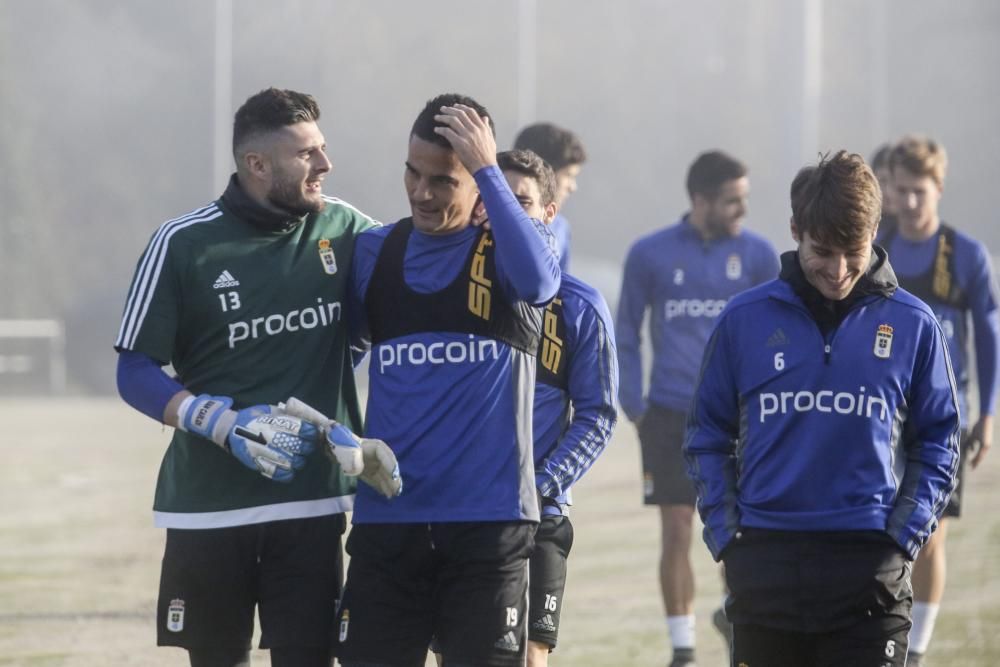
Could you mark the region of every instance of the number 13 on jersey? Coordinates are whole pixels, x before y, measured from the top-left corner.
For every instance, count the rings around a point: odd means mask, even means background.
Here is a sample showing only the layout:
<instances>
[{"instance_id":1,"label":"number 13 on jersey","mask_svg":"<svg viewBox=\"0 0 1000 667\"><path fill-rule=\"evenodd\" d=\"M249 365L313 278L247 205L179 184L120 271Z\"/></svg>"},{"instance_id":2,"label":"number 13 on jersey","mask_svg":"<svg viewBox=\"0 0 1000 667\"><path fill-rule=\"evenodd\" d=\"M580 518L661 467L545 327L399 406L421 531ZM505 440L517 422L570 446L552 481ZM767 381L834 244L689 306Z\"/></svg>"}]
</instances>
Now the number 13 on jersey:
<instances>
[{"instance_id":1,"label":"number 13 on jersey","mask_svg":"<svg viewBox=\"0 0 1000 667\"><path fill-rule=\"evenodd\" d=\"M224 312L241 308L241 303L238 292L232 291L218 294L221 306L221 310Z\"/></svg>"}]
</instances>

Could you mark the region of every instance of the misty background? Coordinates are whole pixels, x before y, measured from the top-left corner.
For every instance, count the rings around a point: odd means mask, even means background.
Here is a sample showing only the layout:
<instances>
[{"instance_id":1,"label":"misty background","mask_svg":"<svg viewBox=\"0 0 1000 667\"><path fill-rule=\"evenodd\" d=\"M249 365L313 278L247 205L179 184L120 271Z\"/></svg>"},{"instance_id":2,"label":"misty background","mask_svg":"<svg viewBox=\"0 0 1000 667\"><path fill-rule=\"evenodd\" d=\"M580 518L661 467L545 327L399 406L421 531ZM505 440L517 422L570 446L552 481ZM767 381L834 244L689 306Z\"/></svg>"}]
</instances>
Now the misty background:
<instances>
[{"instance_id":1,"label":"misty background","mask_svg":"<svg viewBox=\"0 0 1000 667\"><path fill-rule=\"evenodd\" d=\"M334 170L324 188L385 222L409 214L401 180L409 127L426 100L441 92L469 93L487 106L496 120L499 148L509 148L521 125L549 120L577 132L590 153L575 194L563 209L573 226L572 272L597 285L614 308L621 264L630 243L640 235L675 221L689 206L683 184L689 164L700 151L720 147L748 163L752 190L748 223L782 250L789 249L787 189L797 169L823 152L844 148L870 156L877 145L911 131L929 134L945 144L950 160L941 217L1000 252L995 192L1000 140L997 130L1000 91L1000 4L992 0L418 0L170 0L0 0L0 320L41 319L64 323L69 393L114 392L114 339L132 271L149 237L161 223L218 197L233 163L229 149L232 113L249 95L269 86L298 89L316 96ZM7 338L0 327L0 396L47 389L46 376L10 360L36 354L45 340Z\"/></svg>"}]
</instances>

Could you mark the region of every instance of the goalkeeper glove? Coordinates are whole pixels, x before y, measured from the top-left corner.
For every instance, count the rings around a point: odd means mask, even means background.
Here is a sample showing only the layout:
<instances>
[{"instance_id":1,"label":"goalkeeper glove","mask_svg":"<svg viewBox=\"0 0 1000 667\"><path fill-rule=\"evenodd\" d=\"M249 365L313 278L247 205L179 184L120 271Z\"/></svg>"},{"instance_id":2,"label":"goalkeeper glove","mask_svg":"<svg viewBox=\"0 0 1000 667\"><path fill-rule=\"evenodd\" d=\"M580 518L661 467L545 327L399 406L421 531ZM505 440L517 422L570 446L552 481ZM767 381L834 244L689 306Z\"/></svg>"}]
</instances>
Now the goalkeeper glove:
<instances>
[{"instance_id":1,"label":"goalkeeper glove","mask_svg":"<svg viewBox=\"0 0 1000 667\"><path fill-rule=\"evenodd\" d=\"M402 482L396 457L389 446L383 441L379 439L360 438L340 423L333 422L326 434L327 441L334 455L346 475L358 475L360 479L370 485L387 498L398 496L402 491Z\"/></svg>"},{"instance_id":2,"label":"goalkeeper glove","mask_svg":"<svg viewBox=\"0 0 1000 667\"><path fill-rule=\"evenodd\" d=\"M238 411L231 410L232 398L205 395L186 397L178 410L178 426L183 430L211 440L229 452L246 467L278 482L291 482L295 470L301 469L320 438L319 430L311 423L281 412L268 405L257 405Z\"/></svg>"},{"instance_id":3,"label":"goalkeeper glove","mask_svg":"<svg viewBox=\"0 0 1000 667\"><path fill-rule=\"evenodd\" d=\"M292 396L286 403L279 404L279 408L289 414L309 421L324 430L330 450L345 474L357 477L374 488L385 497L390 499L402 493L402 480L396 458L390 447L383 440L360 438L342 424L330 419L315 409Z\"/></svg>"}]
</instances>

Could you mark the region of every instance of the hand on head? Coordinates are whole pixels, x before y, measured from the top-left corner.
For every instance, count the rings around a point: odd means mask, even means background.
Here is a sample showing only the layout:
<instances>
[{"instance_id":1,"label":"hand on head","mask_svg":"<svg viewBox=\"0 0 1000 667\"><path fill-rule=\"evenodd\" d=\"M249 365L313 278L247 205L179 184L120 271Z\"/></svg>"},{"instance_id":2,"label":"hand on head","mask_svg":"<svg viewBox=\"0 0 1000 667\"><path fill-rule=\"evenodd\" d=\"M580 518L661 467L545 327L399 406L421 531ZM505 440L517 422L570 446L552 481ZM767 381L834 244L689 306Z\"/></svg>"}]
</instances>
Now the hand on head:
<instances>
[{"instance_id":1,"label":"hand on head","mask_svg":"<svg viewBox=\"0 0 1000 667\"><path fill-rule=\"evenodd\" d=\"M443 106L434 119L442 125L433 130L448 140L466 169L473 174L483 167L496 164L496 141L487 119L481 116L471 107L461 104L450 106Z\"/></svg>"}]
</instances>

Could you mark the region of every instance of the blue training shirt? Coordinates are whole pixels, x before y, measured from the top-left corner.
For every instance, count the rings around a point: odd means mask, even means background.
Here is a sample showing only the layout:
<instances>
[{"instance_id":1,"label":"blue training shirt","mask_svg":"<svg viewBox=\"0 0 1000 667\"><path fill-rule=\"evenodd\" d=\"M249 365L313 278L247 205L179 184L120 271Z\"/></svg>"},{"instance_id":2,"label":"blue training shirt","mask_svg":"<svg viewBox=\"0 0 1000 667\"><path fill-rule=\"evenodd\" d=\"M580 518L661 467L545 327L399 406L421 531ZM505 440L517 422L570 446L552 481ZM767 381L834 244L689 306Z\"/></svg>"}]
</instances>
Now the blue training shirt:
<instances>
[{"instance_id":1,"label":"blue training shirt","mask_svg":"<svg viewBox=\"0 0 1000 667\"><path fill-rule=\"evenodd\" d=\"M165 373L159 363L146 354L123 348L118 357L116 376L118 389L122 399L131 406L157 421L162 422L164 418L164 412L171 398L184 389L180 382Z\"/></svg>"},{"instance_id":2,"label":"blue training shirt","mask_svg":"<svg viewBox=\"0 0 1000 667\"><path fill-rule=\"evenodd\" d=\"M744 229L736 236L705 242L686 214L678 223L642 237L633 244L626 259L616 327L621 380L620 397L623 411L633 421L641 417L649 403L679 411L687 411L691 401L702 355L716 318L733 295L778 276L779 262L773 246L761 236ZM644 378L641 354L641 325L647 309L649 313L649 332L654 353L648 395L644 393Z\"/></svg>"},{"instance_id":3,"label":"blue training shirt","mask_svg":"<svg viewBox=\"0 0 1000 667\"><path fill-rule=\"evenodd\" d=\"M578 481L605 449L617 420L618 371L615 342L611 316L605 300L597 290L576 278L564 273L557 297L565 327L557 354L566 356L554 361L566 363L566 387L560 387L538 380L535 391L534 414L534 452L536 485L541 496L557 500L559 508L544 507L545 512L565 513L565 506L572 503L570 487ZM553 332L549 327L544 335L552 340ZM547 358L543 356L541 363L547 363Z\"/></svg>"},{"instance_id":4,"label":"blue training shirt","mask_svg":"<svg viewBox=\"0 0 1000 667\"><path fill-rule=\"evenodd\" d=\"M996 285L988 252L982 244L955 229L952 263L958 287L965 296L965 307L958 307L922 294L918 295L932 308L944 331L959 390L959 403L963 426L967 426L970 412L969 397L970 372L969 345L969 324L971 319L976 365L980 415L993 415L1000 377L1000 311ZM891 239L886 249L901 286L908 288L913 280L931 269L937 255L939 239L937 233L924 241L910 241L896 233Z\"/></svg>"},{"instance_id":5,"label":"blue training shirt","mask_svg":"<svg viewBox=\"0 0 1000 667\"><path fill-rule=\"evenodd\" d=\"M912 559L933 531L954 486L958 460L958 410L955 384L941 329L927 305L905 291L863 297L836 328L825 335L789 282L778 279L741 294L727 305L709 341L684 444L689 474L695 483L706 543L716 560L742 527L792 531L885 530Z\"/></svg>"},{"instance_id":6,"label":"blue training shirt","mask_svg":"<svg viewBox=\"0 0 1000 667\"><path fill-rule=\"evenodd\" d=\"M531 429L535 358L498 340L466 333L438 331L412 334L387 340L373 346L365 435L385 440L398 458L405 489L400 497L387 501L366 485L359 485L353 519L355 523L422 523L426 522L539 520L531 452ZM501 171L496 166L481 169L474 175L491 221L498 284L492 298L505 298L511 303L544 304L556 295L560 277L557 259L511 192ZM403 263L403 278L408 288L421 293L439 292L455 280L466 264L480 230L470 227L449 235L428 235L414 229L407 241ZM350 295L353 324L366 331L365 298L382 245L395 224L361 234L356 241Z\"/></svg>"}]
</instances>

